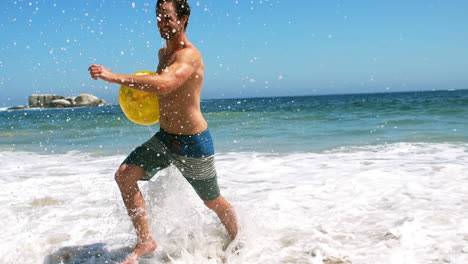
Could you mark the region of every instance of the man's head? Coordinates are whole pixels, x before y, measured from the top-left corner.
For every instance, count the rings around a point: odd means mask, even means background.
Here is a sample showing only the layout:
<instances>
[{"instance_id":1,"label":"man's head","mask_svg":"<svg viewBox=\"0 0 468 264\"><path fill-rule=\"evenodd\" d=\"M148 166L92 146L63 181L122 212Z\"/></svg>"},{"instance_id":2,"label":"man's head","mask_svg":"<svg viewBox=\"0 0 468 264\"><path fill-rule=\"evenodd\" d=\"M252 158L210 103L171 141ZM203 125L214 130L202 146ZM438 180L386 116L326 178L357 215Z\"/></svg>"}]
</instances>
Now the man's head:
<instances>
[{"instance_id":1,"label":"man's head","mask_svg":"<svg viewBox=\"0 0 468 264\"><path fill-rule=\"evenodd\" d=\"M162 38L169 39L179 31L186 30L190 14L190 7L187 0L158 0L156 6L156 11L157 21L158 27L161 33Z\"/></svg>"}]
</instances>

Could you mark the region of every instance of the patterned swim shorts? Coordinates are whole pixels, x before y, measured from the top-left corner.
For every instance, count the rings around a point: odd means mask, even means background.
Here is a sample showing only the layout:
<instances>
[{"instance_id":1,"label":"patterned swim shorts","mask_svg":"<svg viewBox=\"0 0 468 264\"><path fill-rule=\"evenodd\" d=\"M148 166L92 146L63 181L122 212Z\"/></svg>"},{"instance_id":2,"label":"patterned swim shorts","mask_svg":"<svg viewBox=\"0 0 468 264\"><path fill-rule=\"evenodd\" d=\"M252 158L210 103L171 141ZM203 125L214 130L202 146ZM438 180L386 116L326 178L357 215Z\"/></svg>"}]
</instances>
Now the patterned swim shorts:
<instances>
[{"instance_id":1,"label":"patterned swim shorts","mask_svg":"<svg viewBox=\"0 0 468 264\"><path fill-rule=\"evenodd\" d=\"M140 180L149 180L159 171L173 165L177 167L185 178L192 186L202 200L212 200L217 198L220 194L214 162L214 149L212 139L208 129L199 134L191 135L176 135L168 133L162 129L149 140L137 148L126 158L122 164L130 164L138 166L144 169L146 173Z\"/></svg>"}]
</instances>

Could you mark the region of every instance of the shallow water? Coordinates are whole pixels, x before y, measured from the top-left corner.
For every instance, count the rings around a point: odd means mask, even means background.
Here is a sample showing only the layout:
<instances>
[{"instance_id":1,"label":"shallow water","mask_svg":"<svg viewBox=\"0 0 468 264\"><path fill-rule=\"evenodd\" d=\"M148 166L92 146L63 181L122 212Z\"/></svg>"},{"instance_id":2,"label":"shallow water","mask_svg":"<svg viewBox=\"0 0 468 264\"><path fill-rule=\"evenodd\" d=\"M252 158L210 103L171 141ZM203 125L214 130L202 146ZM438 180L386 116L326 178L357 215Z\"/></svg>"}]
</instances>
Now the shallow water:
<instances>
[{"instance_id":1,"label":"shallow water","mask_svg":"<svg viewBox=\"0 0 468 264\"><path fill-rule=\"evenodd\" d=\"M232 253L233 246L224 251L228 241L227 234L215 216L203 206L192 189L175 169L170 169L151 182L142 184L142 190L148 201L153 234L159 243L157 252L139 263L404 263L468 263L468 177L466 173L468 158L468 144L449 144L398 143L381 146L340 148L322 153L280 154L250 153L227 153L216 155L222 193L236 206L242 229L235 242L244 246L236 253ZM0 175L3 191L1 197L2 206L0 224L4 238L1 243L0 254L3 263L112 263L124 259L135 239L112 175L123 156L97 157L81 153L41 155L35 153L3 151L0 155L6 166ZM28 160L27 164L19 166L17 159Z\"/></svg>"}]
</instances>

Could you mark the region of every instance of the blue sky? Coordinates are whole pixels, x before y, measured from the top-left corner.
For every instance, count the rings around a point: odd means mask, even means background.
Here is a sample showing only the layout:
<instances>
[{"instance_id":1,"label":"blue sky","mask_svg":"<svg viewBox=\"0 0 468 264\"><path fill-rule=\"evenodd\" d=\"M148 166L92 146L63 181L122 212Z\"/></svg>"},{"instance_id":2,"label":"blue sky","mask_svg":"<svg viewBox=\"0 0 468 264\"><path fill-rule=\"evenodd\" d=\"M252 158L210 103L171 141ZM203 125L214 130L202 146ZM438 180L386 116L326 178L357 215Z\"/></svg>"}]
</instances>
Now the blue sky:
<instances>
[{"instance_id":1,"label":"blue sky","mask_svg":"<svg viewBox=\"0 0 468 264\"><path fill-rule=\"evenodd\" d=\"M398 91L468 89L468 1L434 0L351 1L325 0L318 1L306 0L199 0L190 2L192 11L187 32L189 38L202 52L207 67L203 98L219 98L329 94ZM156 30L154 9L155 1L83 0L79 1L59 0L1 0L0 28L2 35L0 42L0 107L27 104L27 96L36 93L59 94L67 96L83 93L91 93L116 103L118 86L90 79L87 70L91 63L103 64L120 73L130 73L141 70L154 70L157 64L157 50L164 44Z\"/></svg>"}]
</instances>

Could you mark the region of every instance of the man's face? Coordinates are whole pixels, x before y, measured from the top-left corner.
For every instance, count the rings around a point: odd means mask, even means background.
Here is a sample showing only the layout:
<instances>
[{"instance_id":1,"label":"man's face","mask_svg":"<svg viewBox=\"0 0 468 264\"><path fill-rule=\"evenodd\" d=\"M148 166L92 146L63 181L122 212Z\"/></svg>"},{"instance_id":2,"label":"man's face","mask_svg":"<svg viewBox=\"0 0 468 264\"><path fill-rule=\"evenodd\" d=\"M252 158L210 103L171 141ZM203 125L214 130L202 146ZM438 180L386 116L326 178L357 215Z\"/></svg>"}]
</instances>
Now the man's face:
<instances>
[{"instance_id":1,"label":"man's face","mask_svg":"<svg viewBox=\"0 0 468 264\"><path fill-rule=\"evenodd\" d=\"M165 2L159 7L158 7L156 16L157 20L157 25L160 32L162 38L168 40L172 38L176 34L184 30L184 25L183 27L182 22L178 19L174 5L170 2Z\"/></svg>"}]
</instances>

